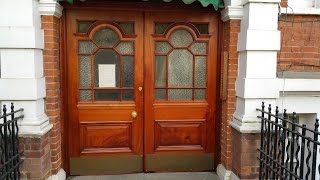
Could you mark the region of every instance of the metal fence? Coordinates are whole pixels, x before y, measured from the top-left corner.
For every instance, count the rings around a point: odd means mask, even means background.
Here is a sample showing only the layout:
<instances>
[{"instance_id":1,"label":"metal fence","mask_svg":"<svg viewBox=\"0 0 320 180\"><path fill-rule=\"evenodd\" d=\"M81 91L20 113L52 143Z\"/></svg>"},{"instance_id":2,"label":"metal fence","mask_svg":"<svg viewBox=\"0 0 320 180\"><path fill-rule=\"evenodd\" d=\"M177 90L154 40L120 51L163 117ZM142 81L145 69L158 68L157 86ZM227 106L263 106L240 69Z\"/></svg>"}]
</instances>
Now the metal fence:
<instances>
[{"instance_id":1,"label":"metal fence","mask_svg":"<svg viewBox=\"0 0 320 180\"><path fill-rule=\"evenodd\" d=\"M9 180L10 179L20 179L20 172L19 167L22 162L20 157L22 153L19 149L19 141L18 134L19 130L17 122L19 119L23 118L23 115L15 116L18 112L22 112L23 109L14 110L14 106L11 102L10 112L7 112L6 105L3 105L2 114L0 117L0 180L5 179Z\"/></svg>"},{"instance_id":2,"label":"metal fence","mask_svg":"<svg viewBox=\"0 0 320 180\"><path fill-rule=\"evenodd\" d=\"M319 124L319 119L315 120L314 128L308 128L305 124L301 125L297 123L297 116L295 112L290 116L284 109L284 112L280 114L277 106L273 115L271 105L269 105L266 112L264 102L261 108L256 110L261 112L261 116L257 116L261 119L261 144L259 149L260 155L259 159L260 163L260 173L259 178L260 180L264 179L297 180L313 180L320 179L320 160L319 162L320 154L319 150L320 148L320 142L318 141L319 131L318 132Z\"/></svg>"}]
</instances>

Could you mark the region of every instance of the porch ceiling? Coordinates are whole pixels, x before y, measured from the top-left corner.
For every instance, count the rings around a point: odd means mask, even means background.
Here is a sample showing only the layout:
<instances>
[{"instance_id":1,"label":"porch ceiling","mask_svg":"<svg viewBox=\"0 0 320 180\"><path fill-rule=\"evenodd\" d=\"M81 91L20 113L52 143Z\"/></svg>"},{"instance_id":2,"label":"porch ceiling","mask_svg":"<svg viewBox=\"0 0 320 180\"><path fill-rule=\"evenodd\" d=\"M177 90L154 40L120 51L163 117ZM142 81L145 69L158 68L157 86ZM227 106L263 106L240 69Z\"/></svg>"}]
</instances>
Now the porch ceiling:
<instances>
[{"instance_id":1,"label":"porch ceiling","mask_svg":"<svg viewBox=\"0 0 320 180\"><path fill-rule=\"evenodd\" d=\"M218 8L223 8L224 6L223 0L180 0L182 1L186 4L190 4L196 1L199 1L203 7L206 7L210 5L211 3L215 10L218 10ZM77 0L57 0L60 1L66 1L72 4L72 3ZM161 0L165 2L170 2L174 0ZM140 0L143 1L150 1L148 0ZM87 1L85 0L79 0L82 1Z\"/></svg>"}]
</instances>

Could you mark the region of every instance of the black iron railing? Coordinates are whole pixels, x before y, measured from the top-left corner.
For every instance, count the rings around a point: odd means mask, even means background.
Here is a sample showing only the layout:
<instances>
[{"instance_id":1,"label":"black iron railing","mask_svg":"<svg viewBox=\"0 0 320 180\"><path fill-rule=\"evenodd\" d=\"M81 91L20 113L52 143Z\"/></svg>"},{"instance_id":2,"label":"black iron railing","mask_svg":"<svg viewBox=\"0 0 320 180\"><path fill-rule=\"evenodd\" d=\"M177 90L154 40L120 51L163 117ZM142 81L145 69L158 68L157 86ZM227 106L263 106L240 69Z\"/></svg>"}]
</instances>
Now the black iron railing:
<instances>
[{"instance_id":1,"label":"black iron railing","mask_svg":"<svg viewBox=\"0 0 320 180\"><path fill-rule=\"evenodd\" d=\"M4 179L8 180L11 179L15 180L20 178L20 172L19 167L22 162L20 157L22 153L19 149L19 140L18 136L19 130L17 122L19 119L23 118L23 115L15 116L18 113L23 111L23 109L15 110L12 102L10 108L11 110L8 114L7 110L6 105L3 105L3 113L0 117L0 180Z\"/></svg>"},{"instance_id":2,"label":"black iron railing","mask_svg":"<svg viewBox=\"0 0 320 180\"><path fill-rule=\"evenodd\" d=\"M320 142L318 141L319 131L318 132L319 124L319 119L315 120L314 128L308 128L305 124L301 125L297 123L297 116L295 112L290 117L285 110L280 114L277 106L273 115L271 105L269 105L266 112L264 103L262 103L262 108L256 110L261 112L261 116L257 116L261 119L261 144L259 149L260 155L259 159L260 161L260 171L259 178L260 180L269 179L276 180L274 179L287 180L313 180L320 179L320 160L316 160L320 155L319 148L320 150Z\"/></svg>"}]
</instances>

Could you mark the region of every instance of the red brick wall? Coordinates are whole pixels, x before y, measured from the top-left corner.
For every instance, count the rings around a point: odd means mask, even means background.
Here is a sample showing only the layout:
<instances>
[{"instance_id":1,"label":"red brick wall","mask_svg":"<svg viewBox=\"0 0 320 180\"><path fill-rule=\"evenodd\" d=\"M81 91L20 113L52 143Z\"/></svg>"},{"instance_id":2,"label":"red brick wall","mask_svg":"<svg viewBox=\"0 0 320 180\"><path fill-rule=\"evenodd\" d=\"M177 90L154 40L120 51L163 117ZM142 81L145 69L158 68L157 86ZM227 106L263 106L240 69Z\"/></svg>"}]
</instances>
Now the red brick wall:
<instances>
[{"instance_id":1,"label":"red brick wall","mask_svg":"<svg viewBox=\"0 0 320 180\"><path fill-rule=\"evenodd\" d=\"M21 179L33 179L46 180L51 174L51 155L50 150L49 133L46 134L40 137L21 137L19 138L20 142L19 143L21 152L22 151L24 151L23 154L22 158L24 161L21 167Z\"/></svg>"},{"instance_id":2,"label":"red brick wall","mask_svg":"<svg viewBox=\"0 0 320 180\"><path fill-rule=\"evenodd\" d=\"M278 64L277 71L320 71L320 25L319 16L311 16L303 15L305 16L297 15L282 15L279 20L279 29L281 32L281 50L278 54Z\"/></svg>"},{"instance_id":3,"label":"red brick wall","mask_svg":"<svg viewBox=\"0 0 320 180\"><path fill-rule=\"evenodd\" d=\"M241 179L257 179L259 175L259 162L257 158L258 156L259 158L259 153L257 149L260 145L260 134L256 134L242 133L234 129L232 129L233 139L233 147L232 145L233 152L232 150L233 164L232 171Z\"/></svg>"},{"instance_id":4,"label":"red brick wall","mask_svg":"<svg viewBox=\"0 0 320 180\"><path fill-rule=\"evenodd\" d=\"M238 34L240 31L240 20L231 20L224 23L223 53L226 57L222 59L229 61L227 63L227 69L222 69L222 74L226 73L227 79L225 91L225 97L222 97L222 106L221 129L221 136L220 140L221 144L221 162L227 169L231 169L232 165L232 139L231 128L229 124L232 120L233 114L235 110L235 103L236 99L235 94L235 81L237 76L238 62L238 55L237 48Z\"/></svg>"},{"instance_id":5,"label":"red brick wall","mask_svg":"<svg viewBox=\"0 0 320 180\"><path fill-rule=\"evenodd\" d=\"M51 152L52 170L52 174L56 174L61 167L61 159L62 154L61 149L61 135L62 131L61 122L62 105L61 100L61 88L60 67L59 50L60 46L59 42L60 32L59 34L60 24L60 19L56 17L52 16L42 16L42 29L44 29L44 49L43 53L44 63L44 74L46 81L46 94L45 103L46 113L49 118L50 122L54 125L50 133L50 146Z\"/></svg>"}]
</instances>

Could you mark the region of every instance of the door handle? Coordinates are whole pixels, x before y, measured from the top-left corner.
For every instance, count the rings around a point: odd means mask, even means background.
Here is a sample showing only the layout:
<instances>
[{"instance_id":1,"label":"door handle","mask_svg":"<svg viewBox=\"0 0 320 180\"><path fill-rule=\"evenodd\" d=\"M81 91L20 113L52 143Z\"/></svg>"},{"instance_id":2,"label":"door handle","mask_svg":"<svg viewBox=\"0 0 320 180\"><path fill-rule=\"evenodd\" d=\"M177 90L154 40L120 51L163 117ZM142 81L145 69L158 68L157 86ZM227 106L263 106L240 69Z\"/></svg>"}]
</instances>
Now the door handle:
<instances>
[{"instance_id":1,"label":"door handle","mask_svg":"<svg viewBox=\"0 0 320 180\"><path fill-rule=\"evenodd\" d=\"M132 111L131 116L132 118L136 118L138 115L136 111Z\"/></svg>"}]
</instances>

